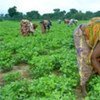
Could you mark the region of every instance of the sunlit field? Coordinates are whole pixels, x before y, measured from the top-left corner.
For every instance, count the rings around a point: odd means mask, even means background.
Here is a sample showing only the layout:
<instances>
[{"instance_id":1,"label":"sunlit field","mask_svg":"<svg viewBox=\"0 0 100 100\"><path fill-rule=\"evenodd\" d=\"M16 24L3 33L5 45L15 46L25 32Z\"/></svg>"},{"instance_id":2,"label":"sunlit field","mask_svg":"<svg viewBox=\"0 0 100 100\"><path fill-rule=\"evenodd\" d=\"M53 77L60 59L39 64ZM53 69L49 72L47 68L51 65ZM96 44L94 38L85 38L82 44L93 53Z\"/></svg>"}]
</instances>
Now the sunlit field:
<instances>
[{"instance_id":1,"label":"sunlit field","mask_svg":"<svg viewBox=\"0 0 100 100\"><path fill-rule=\"evenodd\" d=\"M34 35L26 36L22 36L20 30L20 22L16 21L3 21L1 22L0 23L0 100L76 100L79 98L77 92L76 93L76 88L79 84L79 77L77 61L76 56L76 51L74 45L73 37L73 33L75 29L79 24L87 22L85 21L79 21L77 26L74 25L69 27L65 24L64 23L58 24L57 21L53 21L52 24L51 30L42 35L40 27L39 22L39 21L34 22L38 24L38 27L35 32ZM84 100L100 100L100 76L94 75L93 75L89 81L88 85L87 86L88 93Z\"/></svg>"}]
</instances>

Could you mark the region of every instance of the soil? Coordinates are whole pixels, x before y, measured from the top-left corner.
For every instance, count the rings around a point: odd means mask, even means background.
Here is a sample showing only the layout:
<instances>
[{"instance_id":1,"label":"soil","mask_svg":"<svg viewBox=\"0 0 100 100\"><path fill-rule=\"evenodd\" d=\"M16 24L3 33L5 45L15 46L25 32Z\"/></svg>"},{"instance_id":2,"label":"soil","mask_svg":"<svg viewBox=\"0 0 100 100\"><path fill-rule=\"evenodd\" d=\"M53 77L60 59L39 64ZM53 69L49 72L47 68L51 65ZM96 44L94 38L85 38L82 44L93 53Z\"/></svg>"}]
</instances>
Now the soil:
<instances>
[{"instance_id":1,"label":"soil","mask_svg":"<svg viewBox=\"0 0 100 100\"><path fill-rule=\"evenodd\" d=\"M26 64L22 63L20 64L12 67L14 68L10 71L6 72L0 72L0 85L4 85L4 83L3 79L4 75L8 74L9 72L9 74L15 72L19 72L20 73L22 78L24 78L31 79L29 73L29 66Z\"/></svg>"}]
</instances>

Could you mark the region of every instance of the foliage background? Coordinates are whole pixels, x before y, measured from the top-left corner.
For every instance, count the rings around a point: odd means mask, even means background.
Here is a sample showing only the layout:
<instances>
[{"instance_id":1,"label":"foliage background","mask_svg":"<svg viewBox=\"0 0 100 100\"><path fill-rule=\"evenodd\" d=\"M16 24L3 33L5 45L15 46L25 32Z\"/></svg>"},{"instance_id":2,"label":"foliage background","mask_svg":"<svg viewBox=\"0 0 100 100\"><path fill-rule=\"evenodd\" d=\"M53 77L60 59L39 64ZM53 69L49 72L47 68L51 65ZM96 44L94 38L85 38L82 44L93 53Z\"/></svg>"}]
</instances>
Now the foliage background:
<instances>
[{"instance_id":1,"label":"foliage background","mask_svg":"<svg viewBox=\"0 0 100 100\"><path fill-rule=\"evenodd\" d=\"M0 100L77 100L76 87L77 87L79 83L79 79L78 68L76 57L76 53L73 40L73 31L75 30L76 26L69 27L63 23L59 24L55 21L53 21L53 25L50 31L45 34L41 34L40 26L38 26L38 28L34 34L29 36L23 37L20 32L20 22L18 21L2 21L4 22L0 22L0 71L4 73L8 73L3 77L4 84L0 86ZM87 87L88 91L88 96L84 99L89 100L99 100L100 96L100 77L95 75L93 75L91 79L90 79ZM16 66L17 66L22 63L28 65L29 71L29 78L25 78L21 76L22 75L18 72L12 72L12 69ZM80 21L78 24L87 22L85 21ZM39 25L39 21L34 22Z\"/></svg>"},{"instance_id":2,"label":"foliage background","mask_svg":"<svg viewBox=\"0 0 100 100\"><path fill-rule=\"evenodd\" d=\"M28 12L25 13L27 14L23 14L23 12L19 12L17 11L17 7L16 6L12 6L14 7L10 7L8 10L8 13L6 14L0 14L0 20L6 19L7 20L21 20L22 18L26 18L30 20L36 20L41 19L39 20L46 19L56 20L59 19L64 20L65 18L69 19L74 18L78 20L88 20L93 17L97 17L100 16L100 10L96 12L87 11L84 13L80 10L79 12L78 10L73 8L69 10L71 11L67 12L64 10L62 11L58 8L53 9L53 13L45 13L42 15L37 11L33 10Z\"/></svg>"}]
</instances>

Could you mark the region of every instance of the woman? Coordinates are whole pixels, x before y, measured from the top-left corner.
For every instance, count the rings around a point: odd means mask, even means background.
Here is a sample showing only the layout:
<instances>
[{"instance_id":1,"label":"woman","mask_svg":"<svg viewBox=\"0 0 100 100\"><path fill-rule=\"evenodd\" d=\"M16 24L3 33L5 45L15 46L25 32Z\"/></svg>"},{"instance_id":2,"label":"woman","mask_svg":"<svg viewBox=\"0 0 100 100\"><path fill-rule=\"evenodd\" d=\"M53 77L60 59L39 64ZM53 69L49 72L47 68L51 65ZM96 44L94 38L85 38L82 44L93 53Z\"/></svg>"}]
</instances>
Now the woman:
<instances>
[{"instance_id":1,"label":"woman","mask_svg":"<svg viewBox=\"0 0 100 100\"><path fill-rule=\"evenodd\" d=\"M93 18L92 20L89 24L85 25L87 24L83 25L83 24L81 25L75 30L74 35L74 39L75 45L77 52L77 59L79 67L80 80L80 84L83 96L85 96L87 94L86 89L86 84L93 72L94 71L99 74L100 74L100 63L98 59L100 58L100 21L98 19L94 21L93 22Z\"/></svg>"}]
</instances>

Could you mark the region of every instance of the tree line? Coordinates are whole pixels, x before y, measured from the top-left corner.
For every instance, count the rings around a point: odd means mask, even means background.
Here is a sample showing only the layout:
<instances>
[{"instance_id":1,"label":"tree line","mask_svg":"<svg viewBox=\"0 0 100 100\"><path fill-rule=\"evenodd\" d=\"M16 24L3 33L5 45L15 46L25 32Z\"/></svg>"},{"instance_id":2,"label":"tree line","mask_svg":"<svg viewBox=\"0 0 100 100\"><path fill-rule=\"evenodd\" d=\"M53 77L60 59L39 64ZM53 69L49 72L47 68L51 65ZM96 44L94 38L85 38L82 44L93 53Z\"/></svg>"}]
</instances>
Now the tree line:
<instances>
[{"instance_id":1,"label":"tree line","mask_svg":"<svg viewBox=\"0 0 100 100\"><path fill-rule=\"evenodd\" d=\"M12 7L8 9L8 13L4 15L5 14L0 14L0 20L4 19L11 20L20 20L25 18L26 19L32 20L45 19L49 19L54 20L61 19L62 20L66 18L71 19L69 18L74 18L80 20L87 20L93 17L97 17L100 16L100 11L94 12L94 13L90 11L86 11L84 14L82 11L79 11L73 8L72 10L71 8L69 12L64 11L66 10L61 11L59 8L53 9L53 13L46 13L42 15L37 11L33 10L29 12L26 12L26 14L21 13L23 12L19 12L18 13L17 8L15 5L14 7Z\"/></svg>"}]
</instances>

